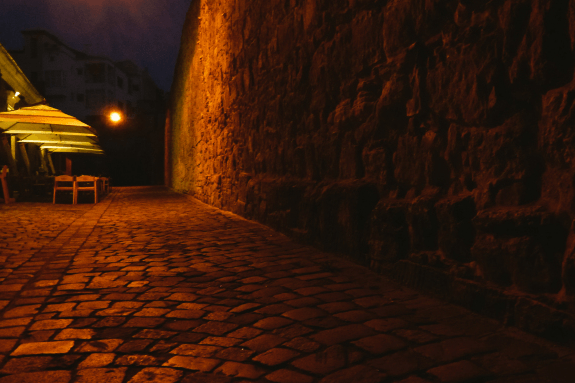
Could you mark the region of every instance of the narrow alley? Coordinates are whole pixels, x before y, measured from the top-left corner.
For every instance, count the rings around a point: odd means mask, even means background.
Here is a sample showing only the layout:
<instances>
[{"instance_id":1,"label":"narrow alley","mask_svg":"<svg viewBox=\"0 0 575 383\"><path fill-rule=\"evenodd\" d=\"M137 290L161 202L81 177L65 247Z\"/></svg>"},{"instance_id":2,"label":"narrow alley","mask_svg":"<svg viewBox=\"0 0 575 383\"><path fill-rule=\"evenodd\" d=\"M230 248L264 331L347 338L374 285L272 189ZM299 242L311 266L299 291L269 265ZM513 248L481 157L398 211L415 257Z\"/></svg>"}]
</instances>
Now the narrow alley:
<instances>
[{"instance_id":1,"label":"narrow alley","mask_svg":"<svg viewBox=\"0 0 575 383\"><path fill-rule=\"evenodd\" d=\"M360 266L300 244L261 225L227 213L161 187L116 188L111 195L96 205L22 203L0 206L0 383L177 382L324 382L394 382L413 383L436 382L572 382L575 375L575 352L401 286Z\"/></svg>"}]
</instances>

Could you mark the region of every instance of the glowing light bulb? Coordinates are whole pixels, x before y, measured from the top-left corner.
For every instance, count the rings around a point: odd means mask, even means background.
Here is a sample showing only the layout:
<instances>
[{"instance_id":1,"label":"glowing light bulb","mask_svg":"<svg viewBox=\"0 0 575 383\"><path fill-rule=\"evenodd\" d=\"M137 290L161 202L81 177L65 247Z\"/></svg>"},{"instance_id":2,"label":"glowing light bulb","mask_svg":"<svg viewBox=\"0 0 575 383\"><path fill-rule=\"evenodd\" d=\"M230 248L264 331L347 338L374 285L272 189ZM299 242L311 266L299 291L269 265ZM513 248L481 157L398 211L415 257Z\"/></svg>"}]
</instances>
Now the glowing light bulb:
<instances>
[{"instance_id":1,"label":"glowing light bulb","mask_svg":"<svg viewBox=\"0 0 575 383\"><path fill-rule=\"evenodd\" d=\"M110 120L113 122L117 122L121 121L122 117L121 117L120 113L116 112L112 112L110 115Z\"/></svg>"},{"instance_id":2,"label":"glowing light bulb","mask_svg":"<svg viewBox=\"0 0 575 383\"><path fill-rule=\"evenodd\" d=\"M14 96L14 97L18 97L20 94L21 93L17 91Z\"/></svg>"}]
</instances>

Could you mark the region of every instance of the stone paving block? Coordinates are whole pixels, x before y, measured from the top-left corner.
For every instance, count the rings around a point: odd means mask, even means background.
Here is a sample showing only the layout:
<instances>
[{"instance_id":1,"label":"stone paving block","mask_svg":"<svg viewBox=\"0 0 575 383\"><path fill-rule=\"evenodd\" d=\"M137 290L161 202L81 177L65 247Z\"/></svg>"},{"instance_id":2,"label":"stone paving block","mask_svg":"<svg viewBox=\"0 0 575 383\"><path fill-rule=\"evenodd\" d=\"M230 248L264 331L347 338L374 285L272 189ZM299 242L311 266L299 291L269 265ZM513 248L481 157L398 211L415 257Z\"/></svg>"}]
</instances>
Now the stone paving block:
<instances>
[{"instance_id":1,"label":"stone paving block","mask_svg":"<svg viewBox=\"0 0 575 383\"><path fill-rule=\"evenodd\" d=\"M500 352L490 353L491 354L477 356L471 359L472 362L496 375L502 376L520 374L533 371L533 367L529 365L526 361L511 358L504 353Z\"/></svg>"},{"instance_id":2,"label":"stone paving block","mask_svg":"<svg viewBox=\"0 0 575 383\"><path fill-rule=\"evenodd\" d=\"M327 315L327 313L317 308L311 307L307 307L303 308L300 308L288 311L283 313L282 315L291 319L299 321L304 321L310 319L319 317Z\"/></svg>"},{"instance_id":3,"label":"stone paving block","mask_svg":"<svg viewBox=\"0 0 575 383\"><path fill-rule=\"evenodd\" d=\"M239 343L243 342L243 339L240 339L228 337L208 337L204 339L199 343L202 344L211 345L223 347L231 347L236 345Z\"/></svg>"},{"instance_id":4,"label":"stone paving block","mask_svg":"<svg viewBox=\"0 0 575 383\"><path fill-rule=\"evenodd\" d=\"M140 351L143 351L148 345L152 343L152 340L143 339L139 339L137 340L131 340L124 343L116 350L116 352L125 353L132 353Z\"/></svg>"},{"instance_id":5,"label":"stone paving block","mask_svg":"<svg viewBox=\"0 0 575 383\"><path fill-rule=\"evenodd\" d=\"M70 371L63 371L49 371L35 372L23 373L5 376L0 378L0 383L70 383L72 375Z\"/></svg>"},{"instance_id":6,"label":"stone paving block","mask_svg":"<svg viewBox=\"0 0 575 383\"><path fill-rule=\"evenodd\" d=\"M225 321L229 319L234 317L234 314L228 312L222 311L213 311L215 312L211 312L204 317L204 319L212 321ZM209 309L209 306L208 308L205 309Z\"/></svg>"},{"instance_id":7,"label":"stone paving block","mask_svg":"<svg viewBox=\"0 0 575 383\"><path fill-rule=\"evenodd\" d=\"M384 373L372 367L364 365L359 365L335 372L327 376L320 380L320 383L347 383L351 382L356 383L380 383L387 377Z\"/></svg>"},{"instance_id":8,"label":"stone paving block","mask_svg":"<svg viewBox=\"0 0 575 383\"><path fill-rule=\"evenodd\" d=\"M273 304L262 307L254 311L257 313L267 315L278 315L284 313L293 309L293 307L283 303L276 303L278 304Z\"/></svg>"},{"instance_id":9,"label":"stone paving block","mask_svg":"<svg viewBox=\"0 0 575 383\"><path fill-rule=\"evenodd\" d=\"M137 317L139 316L148 317L160 317L171 311L169 309L149 308L145 308L141 310L134 313L133 315Z\"/></svg>"},{"instance_id":10,"label":"stone paving block","mask_svg":"<svg viewBox=\"0 0 575 383\"><path fill-rule=\"evenodd\" d=\"M288 347L298 350L302 352L309 353L316 351L321 345L306 338L302 337L297 337L292 339L282 345Z\"/></svg>"},{"instance_id":11,"label":"stone paving block","mask_svg":"<svg viewBox=\"0 0 575 383\"><path fill-rule=\"evenodd\" d=\"M369 327L379 332L389 332L389 331L408 326L409 324L408 322L402 319L398 318L391 318L381 319L377 318L379 319L375 319L365 322L364 324Z\"/></svg>"},{"instance_id":12,"label":"stone paving block","mask_svg":"<svg viewBox=\"0 0 575 383\"><path fill-rule=\"evenodd\" d=\"M172 354L193 356L204 357L209 357L214 355L218 351L222 349L222 347L206 345L188 344L183 344L178 347L170 352Z\"/></svg>"},{"instance_id":13,"label":"stone paving block","mask_svg":"<svg viewBox=\"0 0 575 383\"><path fill-rule=\"evenodd\" d=\"M12 352L12 356L24 355L47 354L59 354L66 353L71 350L74 345L74 341L56 341L52 342L34 342L22 344L18 346L16 350Z\"/></svg>"},{"instance_id":14,"label":"stone paving block","mask_svg":"<svg viewBox=\"0 0 575 383\"><path fill-rule=\"evenodd\" d=\"M270 334L263 334L241 344L241 345L257 352L262 352L274 347L286 341L285 338Z\"/></svg>"},{"instance_id":15,"label":"stone paving block","mask_svg":"<svg viewBox=\"0 0 575 383\"><path fill-rule=\"evenodd\" d=\"M116 358L114 362L115 365L126 366L158 366L162 364L167 358L164 357L159 359L150 355L134 354L129 354L127 355L123 355Z\"/></svg>"},{"instance_id":16,"label":"stone paving block","mask_svg":"<svg viewBox=\"0 0 575 383\"><path fill-rule=\"evenodd\" d=\"M380 370L391 376L399 376L427 370L434 365L433 361L427 358L422 355L411 350L404 351L400 351L380 358L367 361L367 364Z\"/></svg>"},{"instance_id":17,"label":"stone paving block","mask_svg":"<svg viewBox=\"0 0 575 383\"><path fill-rule=\"evenodd\" d=\"M361 324L352 324L350 325L342 326L327 330L321 331L311 336L312 339L324 344L328 345L332 345L350 340L361 338L373 335L376 333L370 328Z\"/></svg>"},{"instance_id":18,"label":"stone paving block","mask_svg":"<svg viewBox=\"0 0 575 383\"><path fill-rule=\"evenodd\" d=\"M364 310L354 310L350 311L334 314L334 316L345 321L349 322L358 323L362 323L374 318L375 314L369 312Z\"/></svg>"},{"instance_id":19,"label":"stone paving block","mask_svg":"<svg viewBox=\"0 0 575 383\"><path fill-rule=\"evenodd\" d=\"M116 356L114 353L92 353L85 358L78 366L79 369L88 368L94 368L103 367L107 366L113 362Z\"/></svg>"},{"instance_id":20,"label":"stone paving block","mask_svg":"<svg viewBox=\"0 0 575 383\"><path fill-rule=\"evenodd\" d=\"M121 339L101 339L103 340L87 341L83 342L76 348L76 352L84 353L93 352L97 352L104 353L113 351L120 345L125 341Z\"/></svg>"},{"instance_id":21,"label":"stone paving block","mask_svg":"<svg viewBox=\"0 0 575 383\"><path fill-rule=\"evenodd\" d=\"M160 325L165 322L164 318L142 317L138 317L140 318L131 318L128 322L123 325L126 327L136 327L151 328L156 327Z\"/></svg>"},{"instance_id":22,"label":"stone paving block","mask_svg":"<svg viewBox=\"0 0 575 383\"><path fill-rule=\"evenodd\" d=\"M261 304L257 303L246 303L244 304L243 304L230 310L231 313L239 313L253 309L261 306Z\"/></svg>"},{"instance_id":23,"label":"stone paving block","mask_svg":"<svg viewBox=\"0 0 575 383\"><path fill-rule=\"evenodd\" d=\"M396 383L431 383L431 381L426 379L421 378L417 376L411 376L413 377L409 377L398 382Z\"/></svg>"},{"instance_id":24,"label":"stone paving block","mask_svg":"<svg viewBox=\"0 0 575 383\"><path fill-rule=\"evenodd\" d=\"M272 330L277 328L284 327L292 323L293 323L293 321L289 319L280 317L269 317L264 319L263 319L253 324L254 327L266 330Z\"/></svg>"},{"instance_id":25,"label":"stone paving block","mask_svg":"<svg viewBox=\"0 0 575 383\"><path fill-rule=\"evenodd\" d=\"M312 383L314 380L314 378L308 375L305 375L299 372L294 371L286 369L280 369L269 374L264 377L271 382L284 383Z\"/></svg>"},{"instance_id":26,"label":"stone paving block","mask_svg":"<svg viewBox=\"0 0 575 383\"><path fill-rule=\"evenodd\" d=\"M195 332L205 333L213 335L222 335L226 333L231 332L239 326L236 324L223 322L213 321L201 325L192 330Z\"/></svg>"},{"instance_id":27,"label":"stone paving block","mask_svg":"<svg viewBox=\"0 0 575 383\"><path fill-rule=\"evenodd\" d=\"M126 368L122 367L118 368L91 368L83 369L79 370L75 379L74 383L99 383L103 382L110 383L122 383L126 372Z\"/></svg>"},{"instance_id":28,"label":"stone paving block","mask_svg":"<svg viewBox=\"0 0 575 383\"><path fill-rule=\"evenodd\" d=\"M215 371L217 373L221 373L225 375L240 378L256 379L265 374L265 370L251 364L230 361L226 361L222 366L218 367Z\"/></svg>"},{"instance_id":29,"label":"stone paving block","mask_svg":"<svg viewBox=\"0 0 575 383\"><path fill-rule=\"evenodd\" d=\"M3 316L4 318L8 318L27 317L38 313L38 311L41 305L37 304L38 305L33 305L21 306L11 309L5 312Z\"/></svg>"},{"instance_id":30,"label":"stone paving block","mask_svg":"<svg viewBox=\"0 0 575 383\"><path fill-rule=\"evenodd\" d=\"M408 340L412 342L423 344L433 342L441 338L437 336L421 330L415 329L399 329L392 331L392 333Z\"/></svg>"},{"instance_id":31,"label":"stone paving block","mask_svg":"<svg viewBox=\"0 0 575 383\"><path fill-rule=\"evenodd\" d=\"M136 338L140 338L161 339L166 339L171 337L178 333L177 332L171 331L156 330L150 329L145 329L140 331L132 337Z\"/></svg>"},{"instance_id":32,"label":"stone paving block","mask_svg":"<svg viewBox=\"0 0 575 383\"><path fill-rule=\"evenodd\" d=\"M283 363L301 354L297 352L292 350L282 348L273 348L251 359L268 366L274 366Z\"/></svg>"},{"instance_id":33,"label":"stone paving block","mask_svg":"<svg viewBox=\"0 0 575 383\"><path fill-rule=\"evenodd\" d=\"M54 339L56 340L77 339L91 339L95 335L95 331L91 329L64 329L58 333Z\"/></svg>"},{"instance_id":34,"label":"stone paving block","mask_svg":"<svg viewBox=\"0 0 575 383\"><path fill-rule=\"evenodd\" d=\"M199 371L206 372L212 371L215 367L221 363L218 359L205 358L201 357L179 356L175 356L168 360L163 366L183 368L191 370L195 370Z\"/></svg>"},{"instance_id":35,"label":"stone paving block","mask_svg":"<svg viewBox=\"0 0 575 383\"><path fill-rule=\"evenodd\" d=\"M186 376L182 379L180 383L231 383L233 378L226 376L222 375L210 374L199 372L195 372L197 373L192 373Z\"/></svg>"},{"instance_id":36,"label":"stone paving block","mask_svg":"<svg viewBox=\"0 0 575 383\"><path fill-rule=\"evenodd\" d=\"M12 374L45 370L49 367L51 363L53 358L50 356L33 356L31 357L23 357L13 358L9 359L2 369L0 371L1 374Z\"/></svg>"},{"instance_id":37,"label":"stone paving block","mask_svg":"<svg viewBox=\"0 0 575 383\"><path fill-rule=\"evenodd\" d=\"M467 356L483 353L490 351L490 346L483 342L471 338L463 337L445 340L440 342L414 348L415 351L431 359L441 362L449 362Z\"/></svg>"},{"instance_id":38,"label":"stone paving block","mask_svg":"<svg viewBox=\"0 0 575 383\"><path fill-rule=\"evenodd\" d=\"M335 302L325 303L318 306L318 308L327 312L333 314L341 312L348 311L358 308L359 306L352 302L341 301L339 302Z\"/></svg>"},{"instance_id":39,"label":"stone paving block","mask_svg":"<svg viewBox=\"0 0 575 383\"><path fill-rule=\"evenodd\" d=\"M247 348L237 347L228 347L222 349L215 354L215 357L225 360L229 360L233 361L242 362L250 358L256 352Z\"/></svg>"},{"instance_id":40,"label":"stone paving block","mask_svg":"<svg viewBox=\"0 0 575 383\"><path fill-rule=\"evenodd\" d=\"M24 284L4 284L0 285L0 293L11 292L15 291L19 291L23 288Z\"/></svg>"},{"instance_id":41,"label":"stone paving block","mask_svg":"<svg viewBox=\"0 0 575 383\"><path fill-rule=\"evenodd\" d=\"M34 322L30 328L31 331L38 330L61 329L63 329L70 325L74 321L71 319L59 319L57 320L42 320Z\"/></svg>"},{"instance_id":42,"label":"stone paving block","mask_svg":"<svg viewBox=\"0 0 575 383\"><path fill-rule=\"evenodd\" d=\"M130 379L128 383L175 383L180 379L184 372L169 368L148 367L143 369Z\"/></svg>"},{"instance_id":43,"label":"stone paving block","mask_svg":"<svg viewBox=\"0 0 575 383\"><path fill-rule=\"evenodd\" d=\"M340 345L334 345L321 352L306 356L291 362L293 366L305 371L315 374L320 374L325 375L354 363L355 363L362 359L362 354L352 349L349 349Z\"/></svg>"},{"instance_id":44,"label":"stone paving block","mask_svg":"<svg viewBox=\"0 0 575 383\"><path fill-rule=\"evenodd\" d=\"M3 320L0 320L0 328L9 327L25 326L29 324L32 319L31 317L26 317L22 318L19 318Z\"/></svg>"},{"instance_id":45,"label":"stone paving block","mask_svg":"<svg viewBox=\"0 0 575 383\"><path fill-rule=\"evenodd\" d=\"M44 312L54 312L71 311L76 305L76 303L62 303L60 304L53 304L47 305L43 311Z\"/></svg>"},{"instance_id":46,"label":"stone paving block","mask_svg":"<svg viewBox=\"0 0 575 383\"><path fill-rule=\"evenodd\" d=\"M407 347L407 342L401 339L394 336L383 334L379 334L361 339L352 342L352 343L365 350L371 354L381 354L401 349Z\"/></svg>"},{"instance_id":47,"label":"stone paving block","mask_svg":"<svg viewBox=\"0 0 575 383\"><path fill-rule=\"evenodd\" d=\"M471 362L466 360L457 362L433 368L427 371L428 374L435 376L439 379L440 382L451 383L461 383L487 376L490 373Z\"/></svg>"}]
</instances>

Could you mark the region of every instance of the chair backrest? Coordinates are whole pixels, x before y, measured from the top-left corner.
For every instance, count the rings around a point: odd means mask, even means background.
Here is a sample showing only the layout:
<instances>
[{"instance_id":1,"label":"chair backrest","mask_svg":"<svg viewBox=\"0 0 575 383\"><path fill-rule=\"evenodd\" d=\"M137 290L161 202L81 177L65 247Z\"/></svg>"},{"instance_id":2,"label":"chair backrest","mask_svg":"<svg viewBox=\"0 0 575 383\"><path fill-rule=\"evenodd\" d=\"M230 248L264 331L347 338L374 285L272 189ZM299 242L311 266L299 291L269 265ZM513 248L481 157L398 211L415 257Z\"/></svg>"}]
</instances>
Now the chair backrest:
<instances>
[{"instance_id":1,"label":"chair backrest","mask_svg":"<svg viewBox=\"0 0 575 383\"><path fill-rule=\"evenodd\" d=\"M91 182L96 181L97 177L91 176L87 176L83 175L81 176L77 176L76 179L77 182Z\"/></svg>"},{"instance_id":2,"label":"chair backrest","mask_svg":"<svg viewBox=\"0 0 575 383\"><path fill-rule=\"evenodd\" d=\"M74 177L72 176L65 175L55 176L55 182L72 182L74 181Z\"/></svg>"},{"instance_id":3,"label":"chair backrest","mask_svg":"<svg viewBox=\"0 0 575 383\"><path fill-rule=\"evenodd\" d=\"M1 172L0 178L5 178L9 170L8 166L6 165L4 165L2 169L2 174Z\"/></svg>"}]
</instances>

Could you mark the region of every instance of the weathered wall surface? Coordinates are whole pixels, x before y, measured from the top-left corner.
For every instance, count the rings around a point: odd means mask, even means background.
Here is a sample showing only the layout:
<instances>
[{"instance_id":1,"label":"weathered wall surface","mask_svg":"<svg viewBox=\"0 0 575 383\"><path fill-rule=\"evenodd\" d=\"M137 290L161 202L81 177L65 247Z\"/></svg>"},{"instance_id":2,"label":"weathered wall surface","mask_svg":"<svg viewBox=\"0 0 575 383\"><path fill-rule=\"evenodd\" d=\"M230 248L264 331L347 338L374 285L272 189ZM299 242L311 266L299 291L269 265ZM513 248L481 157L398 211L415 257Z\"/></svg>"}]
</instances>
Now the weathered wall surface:
<instances>
[{"instance_id":1,"label":"weathered wall surface","mask_svg":"<svg viewBox=\"0 0 575 383\"><path fill-rule=\"evenodd\" d=\"M542 335L564 340L573 336L575 274L575 114L574 48L575 44L575 1L559 0L194 0L188 13L174 85L168 130L171 153L169 158L170 184L177 191L192 193L203 201L264 223L297 238L329 250L342 253L405 282Z\"/></svg>"}]
</instances>

